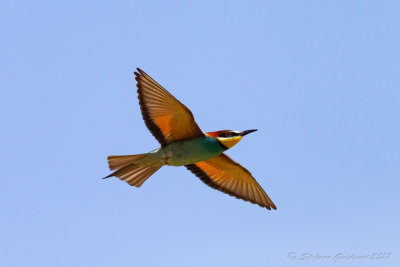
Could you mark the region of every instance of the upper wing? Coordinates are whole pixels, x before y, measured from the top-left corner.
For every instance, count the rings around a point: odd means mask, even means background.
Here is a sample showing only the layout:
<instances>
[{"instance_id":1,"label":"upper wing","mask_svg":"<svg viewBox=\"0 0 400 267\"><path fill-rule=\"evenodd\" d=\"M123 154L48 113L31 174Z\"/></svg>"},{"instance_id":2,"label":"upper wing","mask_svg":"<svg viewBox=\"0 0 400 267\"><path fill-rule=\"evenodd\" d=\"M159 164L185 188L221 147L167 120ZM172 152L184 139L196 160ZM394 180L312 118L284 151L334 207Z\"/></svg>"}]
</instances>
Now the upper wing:
<instances>
[{"instance_id":1,"label":"upper wing","mask_svg":"<svg viewBox=\"0 0 400 267\"><path fill-rule=\"evenodd\" d=\"M142 115L146 125L156 139L157 139L163 147L174 141L186 139L192 139L204 135L196 123L191 111L148 75L140 69L138 68L139 73L135 72L137 82L139 103L141 108Z\"/></svg>"},{"instance_id":2,"label":"upper wing","mask_svg":"<svg viewBox=\"0 0 400 267\"><path fill-rule=\"evenodd\" d=\"M237 198L257 204L270 210L271 208L276 209L276 207L262 188L252 176L250 172L224 154L220 154L220 155L205 161L199 162L184 166L202 180L205 183L213 188L221 191Z\"/></svg>"}]
</instances>

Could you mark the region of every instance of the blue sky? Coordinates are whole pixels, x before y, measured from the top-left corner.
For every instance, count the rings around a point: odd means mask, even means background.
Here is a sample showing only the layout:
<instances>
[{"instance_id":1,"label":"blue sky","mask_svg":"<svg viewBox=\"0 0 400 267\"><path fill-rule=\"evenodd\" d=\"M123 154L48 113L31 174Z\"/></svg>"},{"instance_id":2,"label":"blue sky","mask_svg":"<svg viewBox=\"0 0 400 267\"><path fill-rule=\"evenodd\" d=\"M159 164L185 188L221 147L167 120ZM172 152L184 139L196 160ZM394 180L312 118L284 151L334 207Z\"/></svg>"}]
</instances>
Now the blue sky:
<instances>
[{"instance_id":1,"label":"blue sky","mask_svg":"<svg viewBox=\"0 0 400 267\"><path fill-rule=\"evenodd\" d=\"M399 266L399 231L400 118L400 22L399 1L208 1L52 1L3 1L0 5L0 112L2 121L0 164L2 171L0 182L0 266L314 266L310 259L300 259L306 254L332 257L318 266ZM102 180L109 173L106 159L107 155L145 153L159 146L143 123L138 104L133 72L136 67L141 67L191 109L203 131L258 129L227 153L250 170L278 207L278 211L270 211L210 189L184 168L164 167L138 189L114 179ZM332 260L339 253L345 255L368 256L368 260ZM392 253L388 259L372 260L372 254Z\"/></svg>"}]
</instances>

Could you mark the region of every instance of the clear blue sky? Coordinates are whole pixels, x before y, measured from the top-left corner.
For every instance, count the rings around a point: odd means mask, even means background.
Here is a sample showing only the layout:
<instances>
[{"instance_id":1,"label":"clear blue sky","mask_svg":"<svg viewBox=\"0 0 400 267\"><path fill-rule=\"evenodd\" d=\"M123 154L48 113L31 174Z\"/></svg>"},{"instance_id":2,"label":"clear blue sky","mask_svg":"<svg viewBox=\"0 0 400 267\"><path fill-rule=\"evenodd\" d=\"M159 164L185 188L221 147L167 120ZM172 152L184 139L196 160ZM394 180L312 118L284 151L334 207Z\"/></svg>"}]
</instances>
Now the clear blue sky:
<instances>
[{"instance_id":1,"label":"clear blue sky","mask_svg":"<svg viewBox=\"0 0 400 267\"><path fill-rule=\"evenodd\" d=\"M299 259L304 253L333 257L338 254L361 256L391 251L390 259L341 262L327 261L316 264L320 266L400 266L399 194L400 162L400 3L396 1L209 1L3 1L0 5L0 112L1 116L0 243L0 266L256 266L316 266L309 261ZM138 189L116 179L101 180L109 174L106 157L113 154L135 154L149 151L159 146L143 123L139 109L133 71L140 66L192 110L199 125L204 131L258 129L227 153L250 170L278 207L278 211L270 211L212 190L184 168L164 167ZM296 260L287 259L290 252L296 252Z\"/></svg>"}]
</instances>

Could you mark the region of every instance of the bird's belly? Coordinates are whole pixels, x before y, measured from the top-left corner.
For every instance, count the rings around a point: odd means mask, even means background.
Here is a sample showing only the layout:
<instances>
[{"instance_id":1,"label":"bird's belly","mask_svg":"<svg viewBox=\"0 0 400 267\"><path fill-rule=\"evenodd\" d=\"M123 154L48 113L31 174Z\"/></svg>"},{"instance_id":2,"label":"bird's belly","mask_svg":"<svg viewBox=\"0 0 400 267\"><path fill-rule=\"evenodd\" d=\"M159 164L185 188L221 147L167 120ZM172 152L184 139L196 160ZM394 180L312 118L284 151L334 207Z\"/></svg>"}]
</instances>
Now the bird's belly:
<instances>
[{"instance_id":1,"label":"bird's belly","mask_svg":"<svg viewBox=\"0 0 400 267\"><path fill-rule=\"evenodd\" d=\"M163 148L162 147L165 164L173 166L179 166L191 164L193 163L207 160L220 154L225 150L219 143L215 143L212 139L211 141L205 138L199 139L201 138L197 139L184 141L180 141L172 143Z\"/></svg>"}]
</instances>

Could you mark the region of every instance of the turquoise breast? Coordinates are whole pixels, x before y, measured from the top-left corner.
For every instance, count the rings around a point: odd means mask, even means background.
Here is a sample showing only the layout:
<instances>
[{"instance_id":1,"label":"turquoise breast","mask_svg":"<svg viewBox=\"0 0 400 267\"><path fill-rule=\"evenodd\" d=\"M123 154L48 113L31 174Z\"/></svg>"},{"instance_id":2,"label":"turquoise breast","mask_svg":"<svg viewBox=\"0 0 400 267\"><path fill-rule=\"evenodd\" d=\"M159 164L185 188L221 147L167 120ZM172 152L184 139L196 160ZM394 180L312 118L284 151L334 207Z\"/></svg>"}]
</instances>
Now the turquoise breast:
<instances>
[{"instance_id":1,"label":"turquoise breast","mask_svg":"<svg viewBox=\"0 0 400 267\"><path fill-rule=\"evenodd\" d=\"M174 142L170 144L165 147L160 149L164 162L168 165L176 166L180 166L190 164L197 162L206 160L214 157L222 153L226 150L218 140L212 137L203 136L192 140L187 140Z\"/></svg>"}]
</instances>

